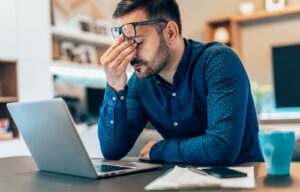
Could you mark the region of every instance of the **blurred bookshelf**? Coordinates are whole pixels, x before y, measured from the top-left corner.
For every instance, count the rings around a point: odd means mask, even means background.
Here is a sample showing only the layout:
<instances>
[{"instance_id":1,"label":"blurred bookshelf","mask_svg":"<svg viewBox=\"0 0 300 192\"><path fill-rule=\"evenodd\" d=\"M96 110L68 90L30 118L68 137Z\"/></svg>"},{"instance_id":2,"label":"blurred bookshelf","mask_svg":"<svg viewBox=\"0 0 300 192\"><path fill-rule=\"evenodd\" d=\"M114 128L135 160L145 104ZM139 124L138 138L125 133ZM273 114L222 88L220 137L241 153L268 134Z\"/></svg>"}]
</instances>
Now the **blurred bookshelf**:
<instances>
[{"instance_id":1,"label":"blurred bookshelf","mask_svg":"<svg viewBox=\"0 0 300 192\"><path fill-rule=\"evenodd\" d=\"M76 6L70 1L51 0L51 21L50 26L52 42L52 63L50 69L53 75L53 71L57 71L58 68L63 69L70 68L69 72L71 71L83 69L83 71L90 70L101 70L100 58L104 53L114 42L113 38L110 31L112 25L110 21L104 18L100 10L95 9L95 7L100 6L100 2L96 2L90 0L78 2ZM75 72L73 76L77 74L82 78L81 74ZM60 77L65 74L59 73Z\"/></svg>"},{"instance_id":2,"label":"blurred bookshelf","mask_svg":"<svg viewBox=\"0 0 300 192\"><path fill-rule=\"evenodd\" d=\"M7 103L16 102L18 101L17 86L17 61L15 60L10 60L0 59L0 141L5 140L17 138L19 137L19 132L7 109Z\"/></svg>"},{"instance_id":3,"label":"blurred bookshelf","mask_svg":"<svg viewBox=\"0 0 300 192\"><path fill-rule=\"evenodd\" d=\"M62 40L69 41L77 43L91 44L91 45L103 47L104 46L109 46L113 44L114 40L110 37L102 35L100 35L88 32L84 32L67 30L61 29L54 27L52 27L51 30L52 36L54 40Z\"/></svg>"},{"instance_id":4,"label":"blurred bookshelf","mask_svg":"<svg viewBox=\"0 0 300 192\"><path fill-rule=\"evenodd\" d=\"M50 74L52 75L54 96L63 98L67 105L75 122L78 123L97 122L93 120L94 116L89 109L89 105L92 101L89 100L89 90L96 90L94 94L99 99L100 99L107 84L106 76L103 67L101 66L100 59L105 52L114 42L111 32L112 23L103 13L103 2L91 0L79 1L75 5L72 0L60 1L62 0L51 0L51 10L50 35L51 39L50 43L52 51L51 55Z\"/></svg>"}]
</instances>

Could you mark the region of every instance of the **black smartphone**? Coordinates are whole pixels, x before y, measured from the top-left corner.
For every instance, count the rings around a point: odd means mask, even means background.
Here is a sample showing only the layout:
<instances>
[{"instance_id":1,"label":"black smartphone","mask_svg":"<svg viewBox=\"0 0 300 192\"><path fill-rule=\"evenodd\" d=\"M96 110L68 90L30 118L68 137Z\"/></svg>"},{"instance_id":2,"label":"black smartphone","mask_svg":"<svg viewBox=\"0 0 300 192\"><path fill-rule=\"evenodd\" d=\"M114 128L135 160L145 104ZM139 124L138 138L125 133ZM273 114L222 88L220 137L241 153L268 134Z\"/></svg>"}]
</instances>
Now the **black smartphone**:
<instances>
[{"instance_id":1,"label":"black smartphone","mask_svg":"<svg viewBox=\"0 0 300 192\"><path fill-rule=\"evenodd\" d=\"M201 169L197 169L209 175L211 175L220 178L231 178L242 177L246 177L247 175L248 174L238 171L225 167L212 167L214 168Z\"/></svg>"}]
</instances>

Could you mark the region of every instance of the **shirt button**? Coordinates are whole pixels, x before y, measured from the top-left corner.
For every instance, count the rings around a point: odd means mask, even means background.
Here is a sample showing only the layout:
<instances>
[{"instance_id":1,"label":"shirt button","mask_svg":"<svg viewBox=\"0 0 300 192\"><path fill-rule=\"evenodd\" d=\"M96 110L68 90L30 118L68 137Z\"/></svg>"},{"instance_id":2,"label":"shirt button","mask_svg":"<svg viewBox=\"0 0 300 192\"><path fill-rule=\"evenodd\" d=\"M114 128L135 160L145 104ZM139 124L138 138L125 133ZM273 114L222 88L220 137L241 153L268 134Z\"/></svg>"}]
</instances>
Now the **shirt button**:
<instances>
[{"instance_id":1,"label":"shirt button","mask_svg":"<svg viewBox=\"0 0 300 192\"><path fill-rule=\"evenodd\" d=\"M173 123L175 127L179 125L177 124L179 123L175 122Z\"/></svg>"},{"instance_id":2,"label":"shirt button","mask_svg":"<svg viewBox=\"0 0 300 192\"><path fill-rule=\"evenodd\" d=\"M173 94L172 92L172 96L175 97L176 95L175 91Z\"/></svg>"},{"instance_id":3,"label":"shirt button","mask_svg":"<svg viewBox=\"0 0 300 192\"><path fill-rule=\"evenodd\" d=\"M115 101L118 99L116 97L112 97L112 100Z\"/></svg>"},{"instance_id":4,"label":"shirt button","mask_svg":"<svg viewBox=\"0 0 300 192\"><path fill-rule=\"evenodd\" d=\"M121 96L120 99L123 100L126 98L123 96Z\"/></svg>"},{"instance_id":5,"label":"shirt button","mask_svg":"<svg viewBox=\"0 0 300 192\"><path fill-rule=\"evenodd\" d=\"M159 84L160 84L160 81L157 80L156 82Z\"/></svg>"},{"instance_id":6,"label":"shirt button","mask_svg":"<svg viewBox=\"0 0 300 192\"><path fill-rule=\"evenodd\" d=\"M114 124L114 121L112 120L109 122L112 124Z\"/></svg>"}]
</instances>

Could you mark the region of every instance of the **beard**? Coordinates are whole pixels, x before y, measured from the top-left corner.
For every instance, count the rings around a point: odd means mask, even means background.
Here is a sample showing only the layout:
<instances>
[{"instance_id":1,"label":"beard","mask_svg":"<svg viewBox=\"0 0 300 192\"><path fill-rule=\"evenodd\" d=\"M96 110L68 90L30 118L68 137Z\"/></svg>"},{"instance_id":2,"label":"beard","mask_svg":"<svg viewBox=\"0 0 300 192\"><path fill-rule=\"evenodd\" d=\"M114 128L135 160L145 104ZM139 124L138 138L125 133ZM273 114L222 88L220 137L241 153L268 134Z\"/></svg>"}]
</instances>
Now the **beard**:
<instances>
[{"instance_id":1,"label":"beard","mask_svg":"<svg viewBox=\"0 0 300 192\"><path fill-rule=\"evenodd\" d=\"M135 69L137 77L142 79L150 76L159 74L162 70L167 69L170 63L170 59L172 54L170 49L167 45L163 36L161 34L160 37L160 43L159 48L158 48L154 58L150 61L146 61L141 59L135 59L131 61L131 65L133 66L138 65L142 66L142 67Z\"/></svg>"}]
</instances>

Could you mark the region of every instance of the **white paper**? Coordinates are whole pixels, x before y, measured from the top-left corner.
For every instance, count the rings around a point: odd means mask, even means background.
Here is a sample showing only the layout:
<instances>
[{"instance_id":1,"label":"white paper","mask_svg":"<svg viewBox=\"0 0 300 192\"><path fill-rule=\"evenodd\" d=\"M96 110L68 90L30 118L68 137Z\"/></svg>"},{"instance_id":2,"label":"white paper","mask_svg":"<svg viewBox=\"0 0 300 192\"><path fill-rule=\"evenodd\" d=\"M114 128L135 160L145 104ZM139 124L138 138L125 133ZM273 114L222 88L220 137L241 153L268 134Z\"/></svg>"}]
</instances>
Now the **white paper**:
<instances>
[{"instance_id":1,"label":"white paper","mask_svg":"<svg viewBox=\"0 0 300 192\"><path fill-rule=\"evenodd\" d=\"M207 187L235 188L239 188L239 189L243 188L247 189L256 188L254 173L254 167L229 167L232 169L246 173L247 173L247 177L234 178L230 178L222 179L207 175L203 175L195 173L191 171L187 168L183 168L176 166L174 168L168 171L163 175L158 178L146 186L144 190L153 190L176 189L183 189Z\"/></svg>"}]
</instances>

